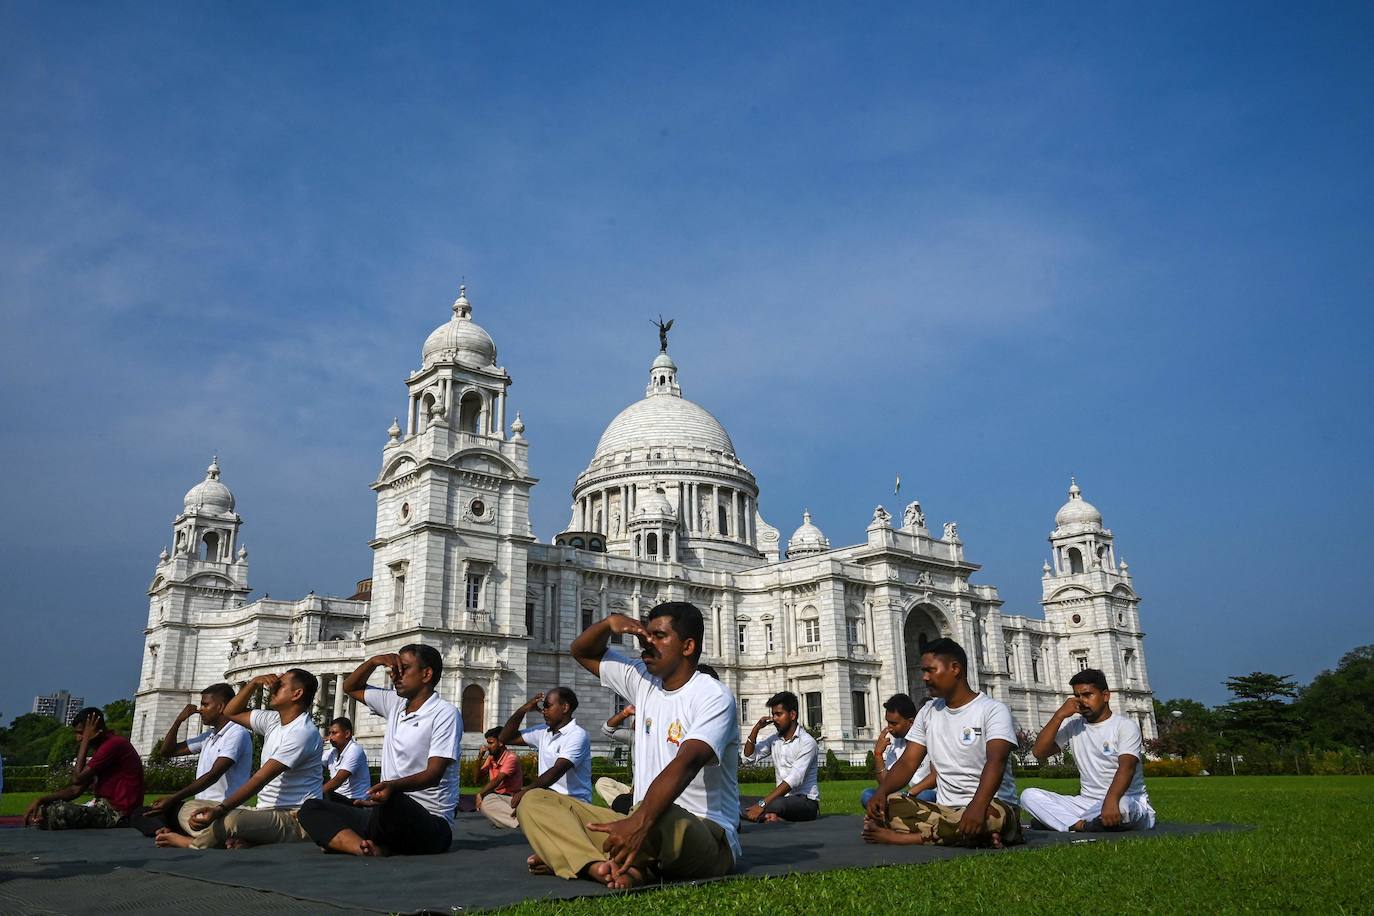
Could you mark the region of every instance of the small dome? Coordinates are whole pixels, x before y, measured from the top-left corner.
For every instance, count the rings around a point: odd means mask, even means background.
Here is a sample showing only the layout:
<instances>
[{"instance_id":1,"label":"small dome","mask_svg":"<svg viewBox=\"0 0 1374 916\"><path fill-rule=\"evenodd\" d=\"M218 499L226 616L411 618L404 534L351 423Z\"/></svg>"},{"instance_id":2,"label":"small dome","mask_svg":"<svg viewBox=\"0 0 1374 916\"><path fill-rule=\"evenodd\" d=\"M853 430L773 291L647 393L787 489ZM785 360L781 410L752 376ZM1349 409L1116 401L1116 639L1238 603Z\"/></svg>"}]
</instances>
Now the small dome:
<instances>
[{"instance_id":1,"label":"small dome","mask_svg":"<svg viewBox=\"0 0 1374 916\"><path fill-rule=\"evenodd\" d=\"M662 491L656 490L643 498L636 507L634 514L635 520L660 519L667 519L671 520L676 518L675 510Z\"/></svg>"},{"instance_id":2,"label":"small dome","mask_svg":"<svg viewBox=\"0 0 1374 916\"><path fill-rule=\"evenodd\" d=\"M651 369L665 369L674 371L678 368L675 363L666 352L660 352L656 357L651 365Z\"/></svg>"},{"instance_id":3,"label":"small dome","mask_svg":"<svg viewBox=\"0 0 1374 916\"><path fill-rule=\"evenodd\" d=\"M821 530L813 524L809 510L805 510L803 516L803 523L794 532L788 541L786 554L789 559L823 552L830 549L830 543Z\"/></svg>"},{"instance_id":4,"label":"small dome","mask_svg":"<svg viewBox=\"0 0 1374 916\"><path fill-rule=\"evenodd\" d=\"M1102 525L1102 516L1099 510L1081 497L1081 491L1076 483L1076 479L1071 478L1071 485L1068 492L1069 498L1056 514L1055 521L1057 527L1079 524L1093 524Z\"/></svg>"},{"instance_id":5,"label":"small dome","mask_svg":"<svg viewBox=\"0 0 1374 916\"><path fill-rule=\"evenodd\" d=\"M440 361L451 361L473 368L487 368L495 365L497 354L495 343L489 334L471 319L472 308L463 285L460 289L460 295L453 305L453 317L430 334L423 345L423 361L426 368Z\"/></svg>"},{"instance_id":6,"label":"small dome","mask_svg":"<svg viewBox=\"0 0 1374 916\"><path fill-rule=\"evenodd\" d=\"M184 499L184 508L186 512L195 511L222 514L233 513L235 502L233 494L220 480L220 470L216 456L208 468L206 478L188 491Z\"/></svg>"}]
</instances>

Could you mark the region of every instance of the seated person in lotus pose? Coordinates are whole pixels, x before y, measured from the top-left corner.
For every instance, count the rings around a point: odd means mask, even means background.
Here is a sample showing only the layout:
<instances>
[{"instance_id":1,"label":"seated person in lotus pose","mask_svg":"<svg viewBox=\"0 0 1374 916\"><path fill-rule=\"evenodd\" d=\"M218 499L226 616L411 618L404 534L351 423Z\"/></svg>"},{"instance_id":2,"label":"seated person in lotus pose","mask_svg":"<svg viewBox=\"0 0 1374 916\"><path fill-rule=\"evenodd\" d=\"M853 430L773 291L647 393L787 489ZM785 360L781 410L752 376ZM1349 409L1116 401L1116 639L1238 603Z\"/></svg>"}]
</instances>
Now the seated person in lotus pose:
<instances>
[{"instance_id":1,"label":"seated person in lotus pose","mask_svg":"<svg viewBox=\"0 0 1374 916\"><path fill-rule=\"evenodd\" d=\"M242 785L212 806L198 806L189 814L190 837L165 827L156 834L157 845L196 848L235 848L307 839L295 815L305 801L320 798L322 787L322 738L310 714L318 683L314 675L298 667L279 674L265 674L250 680L224 708L224 717L264 737L260 767ZM265 687L268 692L268 709L248 709L255 692ZM256 807L240 807L256 794Z\"/></svg>"},{"instance_id":2,"label":"seated person in lotus pose","mask_svg":"<svg viewBox=\"0 0 1374 916\"><path fill-rule=\"evenodd\" d=\"M894 695L884 703L886 725L880 733L874 748L875 765L877 780L880 785L888 770L904 751L906 746L906 738L918 712L918 707L908 694L900 693ZM925 801L936 802L936 778L930 766L930 757L928 753L914 776L914 783L901 793ZM862 791L859 805L865 809L877 790L876 786Z\"/></svg>"},{"instance_id":3,"label":"seated person in lotus pose","mask_svg":"<svg viewBox=\"0 0 1374 916\"><path fill-rule=\"evenodd\" d=\"M323 797L339 801L349 802L365 798L372 784L365 751L353 740L353 725L348 717L338 717L330 722L327 731L323 762L330 774L323 786Z\"/></svg>"},{"instance_id":4,"label":"seated person in lotus pose","mask_svg":"<svg viewBox=\"0 0 1374 916\"><path fill-rule=\"evenodd\" d=\"M163 757L178 757L197 753L196 778L182 789L156 801L132 820L133 825L150 838L165 827L188 836L198 832L190 826L190 815L201 808L217 804L240 787L248 779L252 769L252 738L249 730L225 716L225 708L235 695L234 689L226 683L218 683L201 692L199 706L188 704L177 716L164 738L160 750ZM194 714L199 714L202 726L208 729L179 743L176 737L183 724Z\"/></svg>"},{"instance_id":5,"label":"seated person in lotus pose","mask_svg":"<svg viewBox=\"0 0 1374 916\"><path fill-rule=\"evenodd\" d=\"M862 837L870 843L984 846L999 847L1023 842L1016 800L1015 780L1007 761L1018 740L1009 708L987 695L973 691L966 680L967 658L963 648L949 638L939 638L927 644L920 659L925 687L934 700L920 709L907 737L907 745L901 757L894 763L868 805ZM911 779L928 753L937 777L937 803L892 795L910 784Z\"/></svg>"},{"instance_id":6,"label":"seated person in lotus pose","mask_svg":"<svg viewBox=\"0 0 1374 916\"><path fill-rule=\"evenodd\" d=\"M500 740L502 728L491 728L485 734L485 744L479 753L477 765L478 778L487 780L476 794L476 806L497 827L516 829L518 825L510 805L510 799L522 790L523 772L516 754ZM489 806L486 801L494 796L501 798L505 802Z\"/></svg>"},{"instance_id":7,"label":"seated person in lotus pose","mask_svg":"<svg viewBox=\"0 0 1374 916\"><path fill-rule=\"evenodd\" d=\"M129 818L142 807L144 795L144 772L141 759L129 741L108 729L102 710L88 706L78 712L71 725L78 737L78 748L69 786L35 800L25 812L25 824L51 830L107 828L127 826ZM89 805L77 805L73 801L88 791L95 797Z\"/></svg>"},{"instance_id":8,"label":"seated person in lotus pose","mask_svg":"<svg viewBox=\"0 0 1374 916\"><path fill-rule=\"evenodd\" d=\"M766 758L772 758L778 783L766 797L743 812L743 818L754 822L808 821L817 819L819 808L818 766L819 748L814 738L799 726L799 700L793 692L783 691L767 700L771 715L758 720L744 744L743 755L748 762L757 763ZM757 737L760 729L772 724L776 732L758 742Z\"/></svg>"},{"instance_id":9,"label":"seated person in lotus pose","mask_svg":"<svg viewBox=\"0 0 1374 916\"><path fill-rule=\"evenodd\" d=\"M637 886L657 875L671 879L718 877L731 872L740 856L737 832L739 805L737 778L739 735L735 700L724 685L697 670L705 627L700 610L687 602L667 602L651 609L643 622L615 613L587 628L571 645L572 657L636 707L634 758L634 806L628 817L545 789L528 791L519 809L520 825L535 852L528 864L535 873L587 879L617 888ZM644 648L635 662L608 648L612 634L637 636Z\"/></svg>"},{"instance_id":10,"label":"seated person in lotus pose","mask_svg":"<svg viewBox=\"0 0 1374 916\"><path fill-rule=\"evenodd\" d=\"M1063 747L1070 747L1080 775L1080 795L1068 796L1034 788L1026 789L1021 795L1021 806L1039 822L1054 831L1081 831L1151 829L1156 819L1146 791L1142 771L1142 733L1136 721L1111 711L1110 694L1104 672L1088 668L1075 674L1069 682L1073 692L1040 732L1032 751L1041 762L1059 753Z\"/></svg>"},{"instance_id":11,"label":"seated person in lotus pose","mask_svg":"<svg viewBox=\"0 0 1374 916\"><path fill-rule=\"evenodd\" d=\"M488 819L498 823L510 816L519 821L519 807L526 792L538 789L547 789L588 803L592 799L590 738L573 717L579 701L572 690L566 687L555 687L544 693L537 694L510 717L501 731L500 741L509 746L529 746L537 751L539 773L531 782L509 798L497 796L484 800L484 814L489 806ZM536 709L541 710L545 724L524 730L519 728L526 716Z\"/></svg>"},{"instance_id":12,"label":"seated person in lotus pose","mask_svg":"<svg viewBox=\"0 0 1374 916\"><path fill-rule=\"evenodd\" d=\"M595 781L594 788L611 809L621 814L628 814L632 805L633 793L630 786L609 777L601 777ZM602 735L612 741L632 749L634 741L634 726L624 724L635 716L635 708L631 703L612 715L602 726Z\"/></svg>"},{"instance_id":13,"label":"seated person in lotus pose","mask_svg":"<svg viewBox=\"0 0 1374 916\"><path fill-rule=\"evenodd\" d=\"M309 801L300 811L300 823L310 838L324 849L362 856L379 856L391 854L437 854L448 850L459 790L459 760L462 725L457 709L436 693L443 669L442 657L434 647L422 644L408 644L395 653L380 654L365 661L344 680L343 689L386 721L382 752L381 780L370 788L366 798L349 803L333 799ZM392 687L368 686L368 679L378 667L388 673Z\"/></svg>"}]
</instances>

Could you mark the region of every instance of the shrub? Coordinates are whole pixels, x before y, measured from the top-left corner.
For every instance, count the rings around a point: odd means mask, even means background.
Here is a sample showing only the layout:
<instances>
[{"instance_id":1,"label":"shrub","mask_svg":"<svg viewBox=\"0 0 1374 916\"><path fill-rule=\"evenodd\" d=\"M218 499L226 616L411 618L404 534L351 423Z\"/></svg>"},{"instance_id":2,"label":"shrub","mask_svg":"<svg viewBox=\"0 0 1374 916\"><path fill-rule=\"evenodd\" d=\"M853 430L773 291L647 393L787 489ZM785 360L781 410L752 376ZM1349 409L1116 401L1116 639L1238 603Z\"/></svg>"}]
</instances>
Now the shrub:
<instances>
[{"instance_id":1,"label":"shrub","mask_svg":"<svg viewBox=\"0 0 1374 916\"><path fill-rule=\"evenodd\" d=\"M1203 767L1201 758L1194 756L1180 759L1171 759L1149 760L1145 761L1144 776L1149 777L1164 777L1197 776L1201 775Z\"/></svg>"}]
</instances>

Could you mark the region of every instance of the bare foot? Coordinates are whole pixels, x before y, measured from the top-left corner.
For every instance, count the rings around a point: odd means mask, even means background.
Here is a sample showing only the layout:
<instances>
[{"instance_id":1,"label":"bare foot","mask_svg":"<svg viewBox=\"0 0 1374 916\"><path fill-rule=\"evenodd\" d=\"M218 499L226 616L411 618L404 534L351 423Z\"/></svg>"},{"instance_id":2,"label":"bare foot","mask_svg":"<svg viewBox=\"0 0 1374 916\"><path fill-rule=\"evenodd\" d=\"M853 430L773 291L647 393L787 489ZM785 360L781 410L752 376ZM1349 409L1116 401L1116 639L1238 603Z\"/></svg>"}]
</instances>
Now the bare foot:
<instances>
[{"instance_id":1,"label":"bare foot","mask_svg":"<svg viewBox=\"0 0 1374 916\"><path fill-rule=\"evenodd\" d=\"M527 858L527 866L528 870L531 874L545 876L554 874L552 869L536 855L532 855Z\"/></svg>"},{"instance_id":2,"label":"bare foot","mask_svg":"<svg viewBox=\"0 0 1374 916\"><path fill-rule=\"evenodd\" d=\"M1002 838L999 832L995 831L990 834L991 843L990 844L993 849L1000 849L1004 848Z\"/></svg>"},{"instance_id":3,"label":"bare foot","mask_svg":"<svg viewBox=\"0 0 1374 916\"><path fill-rule=\"evenodd\" d=\"M602 861L591 864L587 869L587 877L614 889L627 889L640 886L645 882L645 876L642 870L634 866L628 866L617 875L609 861Z\"/></svg>"},{"instance_id":4,"label":"bare foot","mask_svg":"<svg viewBox=\"0 0 1374 916\"><path fill-rule=\"evenodd\" d=\"M225 849L246 849L251 848L257 845L238 837L231 837L225 840Z\"/></svg>"},{"instance_id":5,"label":"bare foot","mask_svg":"<svg viewBox=\"0 0 1374 916\"><path fill-rule=\"evenodd\" d=\"M762 818L762 822L769 823L778 823L783 820L779 815L772 813L768 813Z\"/></svg>"},{"instance_id":6,"label":"bare foot","mask_svg":"<svg viewBox=\"0 0 1374 916\"><path fill-rule=\"evenodd\" d=\"M1079 832L1084 830L1086 826L1086 822L1084 820L1080 820L1069 827L1069 830L1073 832Z\"/></svg>"},{"instance_id":7,"label":"bare foot","mask_svg":"<svg viewBox=\"0 0 1374 916\"><path fill-rule=\"evenodd\" d=\"M870 819L866 819L862 831L862 837L865 842L872 844L901 845L923 845L924 839L920 834L899 832L890 828L882 826Z\"/></svg>"},{"instance_id":8,"label":"bare foot","mask_svg":"<svg viewBox=\"0 0 1374 916\"><path fill-rule=\"evenodd\" d=\"M175 832L167 828L161 828L155 835L155 843L158 847L169 848L189 848L192 842L192 838Z\"/></svg>"},{"instance_id":9,"label":"bare foot","mask_svg":"<svg viewBox=\"0 0 1374 916\"><path fill-rule=\"evenodd\" d=\"M360 841L358 855L369 857L385 857L389 855L389 851L386 847L365 839Z\"/></svg>"}]
</instances>

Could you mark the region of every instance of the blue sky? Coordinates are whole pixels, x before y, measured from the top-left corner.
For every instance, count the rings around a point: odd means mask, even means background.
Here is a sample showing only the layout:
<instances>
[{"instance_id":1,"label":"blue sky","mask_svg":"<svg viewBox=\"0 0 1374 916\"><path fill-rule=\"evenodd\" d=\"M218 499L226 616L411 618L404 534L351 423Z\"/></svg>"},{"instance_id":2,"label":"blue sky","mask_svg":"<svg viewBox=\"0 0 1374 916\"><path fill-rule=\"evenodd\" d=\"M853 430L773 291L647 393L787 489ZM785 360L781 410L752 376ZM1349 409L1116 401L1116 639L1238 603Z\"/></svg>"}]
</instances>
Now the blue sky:
<instances>
[{"instance_id":1,"label":"blue sky","mask_svg":"<svg viewBox=\"0 0 1374 916\"><path fill-rule=\"evenodd\" d=\"M466 277L478 321L495 337L532 445L536 533L546 540L566 522L570 488L611 416L640 395L657 342L650 317L676 317L673 346L685 393L718 415L760 482L764 515L787 533L807 506L835 544L854 543L900 470L903 500L920 497L933 523L957 519L967 552L1015 612L1038 614L1040 562L1071 472L1105 516L1142 592L1147 661L1157 694L1223 701L1225 676L1260 669L1309 678L1353 646L1371 642L1371 309L1374 280L1374 82L1368 6L1194 5L834 7L788 4L647 10L627 7L293 4L5 4L0 10L0 432L3 655L0 716L26 711L32 695L64 687L100 702L134 691L151 573L184 494L216 451L242 513L256 594L345 593L370 571L371 491L387 426L405 407L404 378Z\"/></svg>"}]
</instances>

